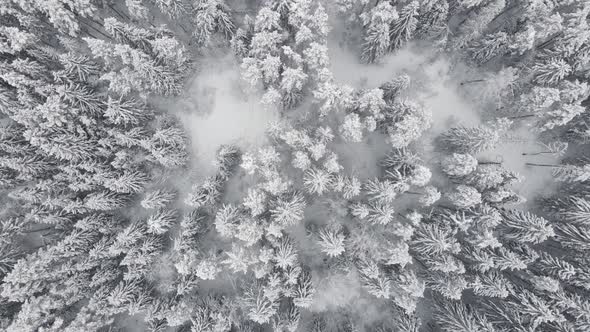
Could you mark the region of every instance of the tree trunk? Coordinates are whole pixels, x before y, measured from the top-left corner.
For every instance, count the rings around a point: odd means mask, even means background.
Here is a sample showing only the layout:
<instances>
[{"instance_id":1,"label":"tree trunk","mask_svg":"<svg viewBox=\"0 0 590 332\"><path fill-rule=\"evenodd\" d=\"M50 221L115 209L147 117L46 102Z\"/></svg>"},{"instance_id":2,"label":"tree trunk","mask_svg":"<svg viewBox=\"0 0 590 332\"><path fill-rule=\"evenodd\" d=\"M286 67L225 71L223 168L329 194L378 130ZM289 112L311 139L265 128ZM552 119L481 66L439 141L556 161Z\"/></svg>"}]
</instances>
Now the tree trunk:
<instances>
[{"instance_id":1,"label":"tree trunk","mask_svg":"<svg viewBox=\"0 0 590 332\"><path fill-rule=\"evenodd\" d=\"M528 114L524 115L516 116L506 117L509 119L516 119L527 118L536 116L536 114Z\"/></svg>"},{"instance_id":2,"label":"tree trunk","mask_svg":"<svg viewBox=\"0 0 590 332\"><path fill-rule=\"evenodd\" d=\"M455 211L457 210L457 208L453 206L451 206L444 204L436 204L436 207L444 208L445 209Z\"/></svg>"},{"instance_id":3,"label":"tree trunk","mask_svg":"<svg viewBox=\"0 0 590 332\"><path fill-rule=\"evenodd\" d=\"M464 13L461 15L464 15L464 19L458 24L459 27L463 25L470 17L469 16L475 9L476 11L477 6L474 6L470 8Z\"/></svg>"},{"instance_id":4,"label":"tree trunk","mask_svg":"<svg viewBox=\"0 0 590 332\"><path fill-rule=\"evenodd\" d=\"M428 269L425 264L425 263L420 260L414 256L413 255L413 259L417 262L423 267L421 268Z\"/></svg>"},{"instance_id":5,"label":"tree trunk","mask_svg":"<svg viewBox=\"0 0 590 332\"><path fill-rule=\"evenodd\" d=\"M94 23L102 28L104 28L104 27L103 23L99 22L95 20L90 17L83 17L83 18L88 20Z\"/></svg>"},{"instance_id":6,"label":"tree trunk","mask_svg":"<svg viewBox=\"0 0 590 332\"><path fill-rule=\"evenodd\" d=\"M502 163L503 162L488 161L478 161L478 164L481 165L490 165L488 164L501 165Z\"/></svg>"},{"instance_id":7,"label":"tree trunk","mask_svg":"<svg viewBox=\"0 0 590 332\"><path fill-rule=\"evenodd\" d=\"M101 35L108 39L108 40L112 40L112 38L108 35L99 30L87 23L82 21L79 21L89 28L97 32Z\"/></svg>"},{"instance_id":8,"label":"tree trunk","mask_svg":"<svg viewBox=\"0 0 590 332\"><path fill-rule=\"evenodd\" d=\"M44 40L40 40L41 42L42 43L47 46L51 48L56 48L59 46L53 45Z\"/></svg>"},{"instance_id":9,"label":"tree trunk","mask_svg":"<svg viewBox=\"0 0 590 332\"><path fill-rule=\"evenodd\" d=\"M515 4L511 6L506 7L490 21L490 25L492 23L501 16L512 9L518 7L518 6L519 5Z\"/></svg>"},{"instance_id":10,"label":"tree trunk","mask_svg":"<svg viewBox=\"0 0 590 332\"><path fill-rule=\"evenodd\" d=\"M560 167L563 165L550 164L546 164L530 163L526 163L524 164L530 166L547 167Z\"/></svg>"},{"instance_id":11,"label":"tree trunk","mask_svg":"<svg viewBox=\"0 0 590 332\"><path fill-rule=\"evenodd\" d=\"M529 153L522 153L522 155L534 155L547 154L551 154L554 152L548 151L541 151L543 152Z\"/></svg>"},{"instance_id":12,"label":"tree trunk","mask_svg":"<svg viewBox=\"0 0 590 332\"><path fill-rule=\"evenodd\" d=\"M539 45L538 45L534 48L537 50L542 49L551 43L556 38L562 34L562 32L557 32L547 40Z\"/></svg>"},{"instance_id":13,"label":"tree trunk","mask_svg":"<svg viewBox=\"0 0 590 332\"><path fill-rule=\"evenodd\" d=\"M44 227L46 228L42 228L33 230L29 230L22 232L25 233L29 234L33 233L40 232L53 229L53 227Z\"/></svg>"},{"instance_id":14,"label":"tree trunk","mask_svg":"<svg viewBox=\"0 0 590 332\"><path fill-rule=\"evenodd\" d=\"M123 19L125 19L129 21L131 21L131 18L128 16L118 11L113 5L109 5L109 9L110 8Z\"/></svg>"},{"instance_id":15,"label":"tree trunk","mask_svg":"<svg viewBox=\"0 0 590 332\"><path fill-rule=\"evenodd\" d=\"M100 39L99 37L92 35L89 31L85 30L81 30L87 35L95 39Z\"/></svg>"},{"instance_id":16,"label":"tree trunk","mask_svg":"<svg viewBox=\"0 0 590 332\"><path fill-rule=\"evenodd\" d=\"M460 85L470 84L473 83L484 82L487 80L483 79L478 79L474 80L470 80L466 81L460 83Z\"/></svg>"},{"instance_id":17,"label":"tree trunk","mask_svg":"<svg viewBox=\"0 0 590 332\"><path fill-rule=\"evenodd\" d=\"M186 34L190 36L191 35L185 27L180 23L178 23L178 25Z\"/></svg>"}]
</instances>

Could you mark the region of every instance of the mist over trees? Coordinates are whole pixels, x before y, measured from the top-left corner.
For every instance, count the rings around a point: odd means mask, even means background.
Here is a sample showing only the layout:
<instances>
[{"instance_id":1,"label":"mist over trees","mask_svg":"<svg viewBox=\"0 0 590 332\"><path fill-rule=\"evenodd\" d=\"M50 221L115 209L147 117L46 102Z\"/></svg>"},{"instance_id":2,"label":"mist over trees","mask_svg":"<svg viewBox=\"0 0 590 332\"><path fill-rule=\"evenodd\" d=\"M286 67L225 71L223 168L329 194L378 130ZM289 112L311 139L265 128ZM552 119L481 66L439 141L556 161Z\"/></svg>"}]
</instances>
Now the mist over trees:
<instances>
[{"instance_id":1,"label":"mist over trees","mask_svg":"<svg viewBox=\"0 0 590 332\"><path fill-rule=\"evenodd\" d=\"M480 332L590 331L590 102L590 2L582 0L118 0L5 0L0 8L0 331L155 331L227 332L232 331L408 331ZM231 89L275 120L263 123L265 138L255 145L233 133L230 143L190 132L202 128L185 123L191 117L204 117L216 108L200 100L195 108L191 100L220 95L193 95L190 85L219 57L226 71L237 71ZM355 56L347 71L370 75L357 85L341 82L334 47ZM230 112L250 112L238 103L207 133L235 130L248 115L232 118ZM441 85L470 108L469 114L433 99ZM445 83L434 81L442 59L447 70ZM408 67L396 56L403 53L421 61ZM387 72L390 61L399 61L399 70ZM212 158L197 148L216 152Z\"/></svg>"}]
</instances>

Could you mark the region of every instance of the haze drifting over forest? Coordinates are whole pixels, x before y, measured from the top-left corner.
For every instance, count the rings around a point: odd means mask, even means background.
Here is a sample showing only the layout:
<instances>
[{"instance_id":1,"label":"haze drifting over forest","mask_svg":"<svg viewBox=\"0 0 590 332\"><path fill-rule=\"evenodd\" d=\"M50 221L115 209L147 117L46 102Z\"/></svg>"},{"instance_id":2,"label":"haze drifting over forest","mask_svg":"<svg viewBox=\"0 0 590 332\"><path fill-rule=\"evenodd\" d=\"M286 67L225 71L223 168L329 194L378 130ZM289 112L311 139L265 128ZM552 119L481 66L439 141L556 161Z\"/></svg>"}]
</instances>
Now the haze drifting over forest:
<instances>
[{"instance_id":1,"label":"haze drifting over forest","mask_svg":"<svg viewBox=\"0 0 590 332\"><path fill-rule=\"evenodd\" d=\"M0 9L0 332L150 331L209 332L419 332L590 332L590 85L590 1L579 0L3 0Z\"/></svg>"}]
</instances>

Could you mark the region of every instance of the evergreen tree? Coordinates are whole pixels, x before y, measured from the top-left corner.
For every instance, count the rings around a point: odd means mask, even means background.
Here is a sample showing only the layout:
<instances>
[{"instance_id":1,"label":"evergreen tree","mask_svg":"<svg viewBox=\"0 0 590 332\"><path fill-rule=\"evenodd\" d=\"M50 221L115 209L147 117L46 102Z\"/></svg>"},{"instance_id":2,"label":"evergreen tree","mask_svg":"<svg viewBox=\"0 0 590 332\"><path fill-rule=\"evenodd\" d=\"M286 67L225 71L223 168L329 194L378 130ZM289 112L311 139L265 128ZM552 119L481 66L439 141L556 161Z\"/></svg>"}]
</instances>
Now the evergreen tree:
<instances>
[{"instance_id":1,"label":"evergreen tree","mask_svg":"<svg viewBox=\"0 0 590 332\"><path fill-rule=\"evenodd\" d=\"M510 240L526 242L539 243L544 241L548 238L554 236L554 232L553 229L545 219L534 215L528 212L524 212L516 210L510 210L503 213L504 218L502 224L507 229L502 233L502 237Z\"/></svg>"},{"instance_id":2,"label":"evergreen tree","mask_svg":"<svg viewBox=\"0 0 590 332\"><path fill-rule=\"evenodd\" d=\"M450 129L440 136L440 144L442 148L461 153L476 153L494 148L500 141L503 128L496 128L484 125L477 127L455 127Z\"/></svg>"},{"instance_id":3,"label":"evergreen tree","mask_svg":"<svg viewBox=\"0 0 590 332\"><path fill-rule=\"evenodd\" d=\"M87 17L92 16L97 9L91 1L83 0L68 1L60 0L61 1L50 2L50 3L43 1L12 1L5 5L9 6L13 4L20 7L24 12L39 13L46 16L51 23L61 32L65 33L71 36L76 36L80 29L80 26L78 17Z\"/></svg>"},{"instance_id":4,"label":"evergreen tree","mask_svg":"<svg viewBox=\"0 0 590 332\"><path fill-rule=\"evenodd\" d=\"M373 8L372 8L370 13L364 12L361 17L365 27L365 33L363 49L363 60L369 63L376 61L388 51L390 43L390 24L399 18L397 11L389 2L382 2Z\"/></svg>"},{"instance_id":5,"label":"evergreen tree","mask_svg":"<svg viewBox=\"0 0 590 332\"><path fill-rule=\"evenodd\" d=\"M298 193L294 193L292 194L288 194L280 198L274 203L274 207L270 210L273 221L281 225L287 226L296 224L303 219L303 213L306 205L304 197Z\"/></svg>"},{"instance_id":6,"label":"evergreen tree","mask_svg":"<svg viewBox=\"0 0 590 332\"><path fill-rule=\"evenodd\" d=\"M486 3L470 12L461 24L459 25L458 32L459 37L456 38L455 42L455 46L462 47L471 41L481 36L485 31L487 27L501 11L506 7L506 0L495 0Z\"/></svg>"},{"instance_id":7,"label":"evergreen tree","mask_svg":"<svg viewBox=\"0 0 590 332\"><path fill-rule=\"evenodd\" d=\"M235 27L230 13L230 9L224 0L195 0L193 6L193 16L195 25L195 29L193 33L199 43L204 44L208 43L211 40L213 33L218 32L225 36L228 39L232 37L234 33Z\"/></svg>"},{"instance_id":8,"label":"evergreen tree","mask_svg":"<svg viewBox=\"0 0 590 332\"><path fill-rule=\"evenodd\" d=\"M446 157L441 160L441 166L444 172L448 175L452 177L456 177L465 176L473 172L477 167L478 162L474 157L468 154L460 154L454 153L450 156Z\"/></svg>"},{"instance_id":9,"label":"evergreen tree","mask_svg":"<svg viewBox=\"0 0 590 332\"><path fill-rule=\"evenodd\" d=\"M273 299L267 297L264 292L261 286L254 286L246 290L242 299L241 300L248 318L257 323L263 324L269 322L271 318L278 310L278 303Z\"/></svg>"},{"instance_id":10,"label":"evergreen tree","mask_svg":"<svg viewBox=\"0 0 590 332\"><path fill-rule=\"evenodd\" d=\"M394 20L390 30L390 50L394 50L399 48L406 42L411 39L416 29L418 21L417 16L418 16L419 4L417 1L414 1L409 3L403 7L398 18Z\"/></svg>"},{"instance_id":11,"label":"evergreen tree","mask_svg":"<svg viewBox=\"0 0 590 332\"><path fill-rule=\"evenodd\" d=\"M319 244L323 252L327 254L330 257L336 257L342 254L345 250L344 244L345 236L337 229L333 229L325 228L320 230L318 234L319 240Z\"/></svg>"}]
</instances>

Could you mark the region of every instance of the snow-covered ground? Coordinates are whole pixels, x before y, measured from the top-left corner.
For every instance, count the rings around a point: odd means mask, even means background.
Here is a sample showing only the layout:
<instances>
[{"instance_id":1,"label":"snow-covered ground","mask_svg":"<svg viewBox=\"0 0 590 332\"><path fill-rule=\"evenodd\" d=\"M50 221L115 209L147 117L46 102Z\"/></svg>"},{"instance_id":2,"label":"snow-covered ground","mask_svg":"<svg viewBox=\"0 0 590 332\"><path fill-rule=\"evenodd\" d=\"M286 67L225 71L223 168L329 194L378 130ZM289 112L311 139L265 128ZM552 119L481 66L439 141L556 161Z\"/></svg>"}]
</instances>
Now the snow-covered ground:
<instances>
[{"instance_id":1,"label":"snow-covered ground","mask_svg":"<svg viewBox=\"0 0 590 332\"><path fill-rule=\"evenodd\" d=\"M479 124L480 120L477 107L463 97L458 90L459 83L456 77L452 76L451 67L449 60L441 56L432 57L435 51L427 49L418 49L411 45L393 54L386 56L379 64L360 64L354 53L335 42L330 42L329 49L332 73L337 81L342 84L346 84L358 88L374 88L401 74L408 73L414 81L418 79L420 83L427 82L425 89L417 89L421 94L416 98L432 111L433 117L433 131L440 132L448 128L450 124L455 124L459 123L467 126Z\"/></svg>"},{"instance_id":2,"label":"snow-covered ground","mask_svg":"<svg viewBox=\"0 0 590 332\"><path fill-rule=\"evenodd\" d=\"M189 99L182 102L182 106L179 115L185 128L191 139L195 160L199 169L206 172L214 170L212 162L219 147L224 144L234 144L245 150L264 143L267 125L274 120L278 119L278 111L266 108L261 105L256 94L244 93L239 70L237 63L231 54L218 58L211 57L200 62L201 71L194 77L189 88Z\"/></svg>"}]
</instances>

